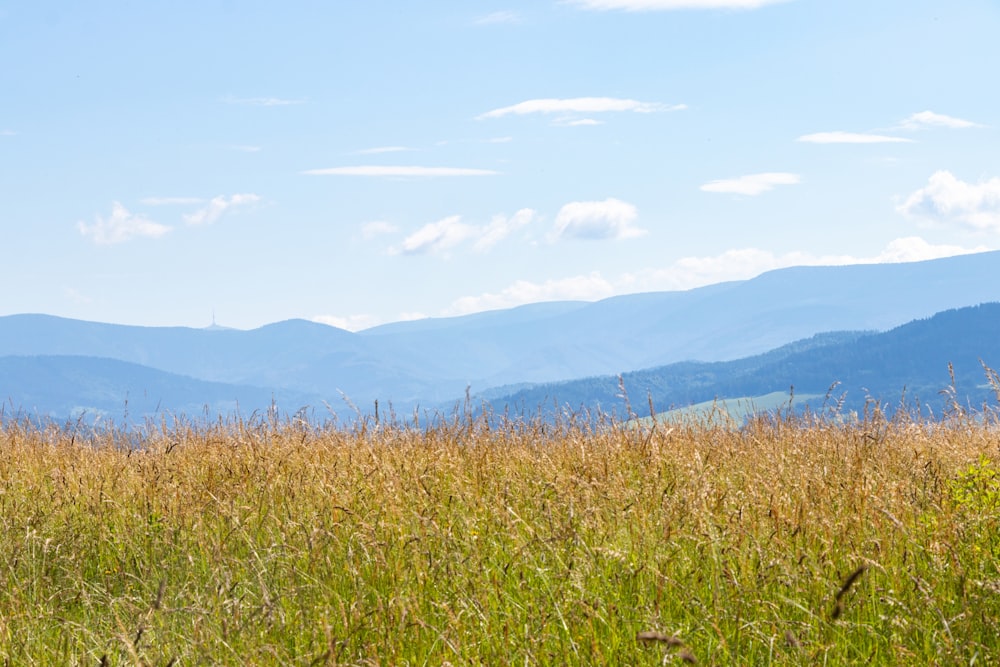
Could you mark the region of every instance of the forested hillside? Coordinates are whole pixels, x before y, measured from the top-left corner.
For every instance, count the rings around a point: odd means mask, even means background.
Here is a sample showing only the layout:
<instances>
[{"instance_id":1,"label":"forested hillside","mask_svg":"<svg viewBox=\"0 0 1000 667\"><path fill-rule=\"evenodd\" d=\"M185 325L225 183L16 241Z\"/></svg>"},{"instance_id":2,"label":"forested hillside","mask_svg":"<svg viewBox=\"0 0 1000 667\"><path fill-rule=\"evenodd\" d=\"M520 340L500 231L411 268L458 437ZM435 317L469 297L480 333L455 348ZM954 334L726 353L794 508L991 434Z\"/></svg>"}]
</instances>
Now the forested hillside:
<instances>
[{"instance_id":1,"label":"forested hillside","mask_svg":"<svg viewBox=\"0 0 1000 667\"><path fill-rule=\"evenodd\" d=\"M660 411L716 399L750 397L794 389L795 393L829 395L832 402L841 401L844 409L862 409L870 397L894 406L902 401L938 412L956 400L961 404L977 406L993 396L984 365L1000 365L1000 304L994 303L946 311L924 320L918 320L883 333L841 333L816 336L767 353L729 362L685 362L613 376L593 377L570 382L535 385L506 393L501 390L480 397L494 412L512 408L523 411L582 410L624 413L625 401L620 387L625 388L636 412L648 413L647 398Z\"/></svg>"}]
</instances>

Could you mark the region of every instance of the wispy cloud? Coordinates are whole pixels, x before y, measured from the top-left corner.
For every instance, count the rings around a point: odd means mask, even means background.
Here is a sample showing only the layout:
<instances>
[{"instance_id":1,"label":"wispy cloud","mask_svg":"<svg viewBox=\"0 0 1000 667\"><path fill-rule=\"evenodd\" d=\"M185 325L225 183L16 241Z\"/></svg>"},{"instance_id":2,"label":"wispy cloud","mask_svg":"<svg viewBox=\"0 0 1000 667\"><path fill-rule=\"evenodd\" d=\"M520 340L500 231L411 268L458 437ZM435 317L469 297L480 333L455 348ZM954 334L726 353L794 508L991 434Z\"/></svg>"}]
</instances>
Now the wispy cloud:
<instances>
[{"instance_id":1,"label":"wispy cloud","mask_svg":"<svg viewBox=\"0 0 1000 667\"><path fill-rule=\"evenodd\" d=\"M289 99L273 97L258 97L242 98L229 95L222 98L222 101L229 104L270 107L279 106L287 106L304 104L306 100L298 99Z\"/></svg>"},{"instance_id":2,"label":"wispy cloud","mask_svg":"<svg viewBox=\"0 0 1000 667\"><path fill-rule=\"evenodd\" d=\"M495 215L487 225L474 225L463 222L460 216L456 215L425 225L405 239L400 246L389 248L390 254L406 254L411 255L433 253L442 253L452 249L464 242L474 240L473 249L477 252L486 252L516 231L534 222L538 217L537 211L526 208L518 211L512 216Z\"/></svg>"},{"instance_id":3,"label":"wispy cloud","mask_svg":"<svg viewBox=\"0 0 1000 667\"><path fill-rule=\"evenodd\" d=\"M481 26L507 24L516 24L522 21L521 17L517 12L508 10L504 11L497 11L477 18L474 23Z\"/></svg>"},{"instance_id":4,"label":"wispy cloud","mask_svg":"<svg viewBox=\"0 0 1000 667\"><path fill-rule=\"evenodd\" d=\"M1000 232L1000 178L994 178L976 183L969 183L959 180L950 171L942 170L936 172L930 177L926 186L912 193L896 210L910 217L920 218L943 224L956 224L976 230Z\"/></svg>"},{"instance_id":5,"label":"wispy cloud","mask_svg":"<svg viewBox=\"0 0 1000 667\"><path fill-rule=\"evenodd\" d=\"M567 118L560 118L553 121L553 125L564 127L598 126L603 124L605 122L590 118L573 119Z\"/></svg>"},{"instance_id":6,"label":"wispy cloud","mask_svg":"<svg viewBox=\"0 0 1000 667\"><path fill-rule=\"evenodd\" d=\"M857 133L841 131L832 131L809 134L798 137L797 141L801 142L821 144L865 144L888 143L913 143L912 139L894 136L866 133Z\"/></svg>"},{"instance_id":7,"label":"wispy cloud","mask_svg":"<svg viewBox=\"0 0 1000 667\"><path fill-rule=\"evenodd\" d=\"M192 213L183 215L184 221L190 225L212 224L228 212L236 208L248 206L259 201L260 197L255 194L235 194L229 197L219 196L214 198L204 207Z\"/></svg>"},{"instance_id":8,"label":"wispy cloud","mask_svg":"<svg viewBox=\"0 0 1000 667\"><path fill-rule=\"evenodd\" d=\"M402 146L384 146L380 147L376 147L358 150L353 154L360 155L367 155L391 153L412 151L414 149Z\"/></svg>"},{"instance_id":9,"label":"wispy cloud","mask_svg":"<svg viewBox=\"0 0 1000 667\"><path fill-rule=\"evenodd\" d=\"M770 172L742 176L734 179L715 180L700 186L701 191L717 193L728 193L755 196L771 190L777 185L791 185L800 183L800 176L792 173Z\"/></svg>"},{"instance_id":10,"label":"wispy cloud","mask_svg":"<svg viewBox=\"0 0 1000 667\"><path fill-rule=\"evenodd\" d=\"M323 324L350 331L358 331L375 325L379 323L375 317L369 314L357 314L355 315L342 316L330 315L319 315L312 318L312 321Z\"/></svg>"},{"instance_id":11,"label":"wispy cloud","mask_svg":"<svg viewBox=\"0 0 1000 667\"><path fill-rule=\"evenodd\" d=\"M417 166L349 166L307 170L301 173L309 175L329 175L352 176L381 177L435 177L495 175L501 172L485 169Z\"/></svg>"},{"instance_id":12,"label":"wispy cloud","mask_svg":"<svg viewBox=\"0 0 1000 667\"><path fill-rule=\"evenodd\" d=\"M0 130L0 136L6 136L8 137L17 135L17 132L14 131L9 129L2 129L4 130Z\"/></svg>"},{"instance_id":13,"label":"wispy cloud","mask_svg":"<svg viewBox=\"0 0 1000 667\"><path fill-rule=\"evenodd\" d=\"M859 132L833 131L808 134L798 137L797 141L810 143L827 144L865 144L888 143L912 143L913 139L892 134L880 134L877 130L873 132ZM912 114L894 126L884 129L883 131L895 132L900 130L915 131L934 128L963 129L985 127L978 123L929 111L924 111Z\"/></svg>"},{"instance_id":14,"label":"wispy cloud","mask_svg":"<svg viewBox=\"0 0 1000 667\"><path fill-rule=\"evenodd\" d=\"M672 111L678 111L688 108L683 104L668 105L659 103L651 103L628 99L604 97L581 97L564 99L554 98L534 99L521 102L513 105L492 110L480 115L477 119L497 118L509 115L585 113L624 112L649 113Z\"/></svg>"},{"instance_id":15,"label":"wispy cloud","mask_svg":"<svg viewBox=\"0 0 1000 667\"><path fill-rule=\"evenodd\" d=\"M914 113L899 123L898 128L908 130L920 130L932 128L963 129L984 127L983 125L968 120L957 118L928 111L922 111L924 112Z\"/></svg>"},{"instance_id":16,"label":"wispy cloud","mask_svg":"<svg viewBox=\"0 0 1000 667\"><path fill-rule=\"evenodd\" d=\"M490 292L474 296L466 296L455 300L442 314L446 316L454 316L489 310L509 308L526 304L546 301L575 300L593 301L616 294L615 286L598 272L593 272L589 274L550 280L538 283L524 280L519 280L498 292Z\"/></svg>"},{"instance_id":17,"label":"wispy cloud","mask_svg":"<svg viewBox=\"0 0 1000 667\"><path fill-rule=\"evenodd\" d=\"M603 201L590 201L572 202L563 206L557 215L552 236L553 240L571 238L591 240L634 238L645 234L646 230L637 227L633 224L638 216L636 206L612 197Z\"/></svg>"},{"instance_id":18,"label":"wispy cloud","mask_svg":"<svg viewBox=\"0 0 1000 667\"><path fill-rule=\"evenodd\" d=\"M861 261L860 263L892 263L922 261L927 260L988 251L992 249L984 245L980 245L970 248L949 244L932 244L920 237L913 236L896 239L888 244L883 251L873 258Z\"/></svg>"},{"instance_id":19,"label":"wispy cloud","mask_svg":"<svg viewBox=\"0 0 1000 667\"><path fill-rule=\"evenodd\" d=\"M461 297L453 302L441 315L457 315L516 306L543 301L564 300L597 300L616 295L647 291L686 290L726 281L749 279L768 271L792 266L866 264L918 261L990 250L984 246L969 248L952 245L934 245L919 237L906 237L893 240L874 256L826 255L797 251L779 254L756 248L731 249L714 256L684 257L663 268L649 268L609 278L597 272L541 282L519 280L499 291Z\"/></svg>"},{"instance_id":20,"label":"wispy cloud","mask_svg":"<svg viewBox=\"0 0 1000 667\"><path fill-rule=\"evenodd\" d=\"M77 223L77 228L82 235L91 239L96 245L110 245L125 242L135 238L158 238L171 231L171 227L155 222L140 214L132 214L118 201L112 203L112 214L107 218L97 215L93 224L87 224L81 221Z\"/></svg>"},{"instance_id":21,"label":"wispy cloud","mask_svg":"<svg viewBox=\"0 0 1000 667\"><path fill-rule=\"evenodd\" d=\"M411 255L444 252L477 235L476 228L461 221L461 216L454 215L433 223L428 223L412 234L404 239L399 247L390 248L390 253Z\"/></svg>"},{"instance_id":22,"label":"wispy cloud","mask_svg":"<svg viewBox=\"0 0 1000 667\"><path fill-rule=\"evenodd\" d=\"M366 240L370 240L376 237L397 232L398 228L397 226L385 221L372 221L362 224L361 229L362 238Z\"/></svg>"},{"instance_id":23,"label":"wispy cloud","mask_svg":"<svg viewBox=\"0 0 1000 667\"><path fill-rule=\"evenodd\" d=\"M256 153L261 151L263 147L252 145L232 145L229 149L249 153Z\"/></svg>"},{"instance_id":24,"label":"wispy cloud","mask_svg":"<svg viewBox=\"0 0 1000 667\"><path fill-rule=\"evenodd\" d=\"M488 225L480 230L479 236L474 245L474 249L481 252L487 251L514 232L530 224L537 219L537 212L531 209L526 208L518 211L512 216L497 215L493 217Z\"/></svg>"},{"instance_id":25,"label":"wispy cloud","mask_svg":"<svg viewBox=\"0 0 1000 667\"><path fill-rule=\"evenodd\" d=\"M140 199L140 203L149 206L187 205L193 205L202 203L206 200L202 198L192 197L157 197L147 197Z\"/></svg>"},{"instance_id":26,"label":"wispy cloud","mask_svg":"<svg viewBox=\"0 0 1000 667\"><path fill-rule=\"evenodd\" d=\"M685 257L664 268L653 268L622 276L616 283L622 291L673 290L685 290L725 281L749 279L767 271L794 266L825 266L906 262L925 260L983 251L989 249L983 246L968 248L952 245L933 245L918 237L906 237L892 240L877 255L865 256L818 254L802 250L779 254L757 248L732 249L715 256Z\"/></svg>"},{"instance_id":27,"label":"wispy cloud","mask_svg":"<svg viewBox=\"0 0 1000 667\"><path fill-rule=\"evenodd\" d=\"M741 9L745 10L756 9L769 5L778 4L792 0L564 0L570 4L592 10L621 10L633 12L696 9Z\"/></svg>"}]
</instances>

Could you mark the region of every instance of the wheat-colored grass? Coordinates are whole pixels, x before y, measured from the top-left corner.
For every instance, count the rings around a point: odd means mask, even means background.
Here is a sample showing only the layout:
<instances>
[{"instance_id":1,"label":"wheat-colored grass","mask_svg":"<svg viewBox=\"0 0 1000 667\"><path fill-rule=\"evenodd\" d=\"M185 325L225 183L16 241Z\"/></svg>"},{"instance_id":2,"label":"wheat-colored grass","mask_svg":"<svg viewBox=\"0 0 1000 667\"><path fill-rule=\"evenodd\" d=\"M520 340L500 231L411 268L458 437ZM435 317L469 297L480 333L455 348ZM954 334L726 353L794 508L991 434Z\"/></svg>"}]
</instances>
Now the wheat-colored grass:
<instances>
[{"instance_id":1,"label":"wheat-colored grass","mask_svg":"<svg viewBox=\"0 0 1000 667\"><path fill-rule=\"evenodd\" d=\"M0 429L0 654L6 664L130 665L199 664L650 664L1000 664L1000 480L993 462L1000 458L1000 435L990 419L957 418L933 425L887 420L877 414L860 420L762 418L741 426L689 420L667 426L502 424L462 418L419 427L367 423L348 429L259 420L194 427L183 422L147 429L139 440L113 428L94 433L7 422Z\"/></svg>"}]
</instances>

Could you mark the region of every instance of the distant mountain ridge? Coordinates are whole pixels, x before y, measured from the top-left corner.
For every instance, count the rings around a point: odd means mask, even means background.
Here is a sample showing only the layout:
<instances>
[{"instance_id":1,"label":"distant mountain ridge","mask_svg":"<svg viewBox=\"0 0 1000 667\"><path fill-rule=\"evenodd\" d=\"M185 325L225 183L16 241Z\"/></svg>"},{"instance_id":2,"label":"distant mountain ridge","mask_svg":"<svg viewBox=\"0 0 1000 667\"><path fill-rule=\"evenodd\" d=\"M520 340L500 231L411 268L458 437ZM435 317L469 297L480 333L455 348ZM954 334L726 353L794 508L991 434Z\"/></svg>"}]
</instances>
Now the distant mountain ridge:
<instances>
[{"instance_id":1,"label":"distant mountain ridge","mask_svg":"<svg viewBox=\"0 0 1000 667\"><path fill-rule=\"evenodd\" d=\"M111 359L194 380L229 385L228 394L245 406L256 402L241 398L262 391L289 397L284 409L298 410L297 401L344 406L343 395L364 411L377 400L402 412L455 400L470 386L477 394L502 385L552 382L619 373L688 360L719 362L752 356L828 331L884 330L949 309L1000 300L1000 251L911 263L777 269L750 280L722 283L692 290L626 295L595 302L551 302L458 317L393 323L355 333L304 320L289 320L250 330L123 326L28 314L0 317L0 357L93 357ZM0 372L0 397L17 403L20 387L30 385L27 367L13 365ZM142 374L109 366L109 372L139 378ZM190 403L211 404L192 394Z\"/></svg>"},{"instance_id":2,"label":"distant mountain ridge","mask_svg":"<svg viewBox=\"0 0 1000 667\"><path fill-rule=\"evenodd\" d=\"M535 414L565 409L625 415L623 386L637 413L648 414L647 399L659 412L713 400L739 399L781 392L826 396L846 410L862 411L869 399L888 404L893 409L906 402L912 410L919 405L939 414L953 402L976 409L985 403L1000 407L1000 385L991 386L987 369L1000 370L1000 302L946 311L881 333L849 332L821 335L778 348L764 354L726 362L681 362L657 368L634 371L617 376L603 376L522 388L505 394L497 389L480 398L496 413L512 407Z\"/></svg>"},{"instance_id":3,"label":"distant mountain ridge","mask_svg":"<svg viewBox=\"0 0 1000 667\"><path fill-rule=\"evenodd\" d=\"M15 389L2 410L8 414L23 414L61 419L83 417L91 421L100 418L118 422L150 415L187 417L244 414L267 409L274 402L288 407L311 405L316 398L285 390L276 392L262 388L205 381L160 371L136 364L107 358L51 355L47 356L0 356L0 376L5 382L5 389Z\"/></svg>"},{"instance_id":4,"label":"distant mountain ridge","mask_svg":"<svg viewBox=\"0 0 1000 667\"><path fill-rule=\"evenodd\" d=\"M426 332L427 322L397 323L390 333L368 330L358 334L367 338L378 332L380 340L399 350L422 355L444 365L443 374L465 378L474 388L526 381L549 381L646 368L683 360L721 361L757 354L828 330L882 330L947 309L1000 300L1000 284L989 277L1000 274L1000 251L912 263L790 268L767 272L751 280L722 283L687 291L633 294L565 308L563 312L543 316L526 323L508 325L500 315L516 311L501 311L491 326L470 331L471 319L450 319L450 326Z\"/></svg>"}]
</instances>

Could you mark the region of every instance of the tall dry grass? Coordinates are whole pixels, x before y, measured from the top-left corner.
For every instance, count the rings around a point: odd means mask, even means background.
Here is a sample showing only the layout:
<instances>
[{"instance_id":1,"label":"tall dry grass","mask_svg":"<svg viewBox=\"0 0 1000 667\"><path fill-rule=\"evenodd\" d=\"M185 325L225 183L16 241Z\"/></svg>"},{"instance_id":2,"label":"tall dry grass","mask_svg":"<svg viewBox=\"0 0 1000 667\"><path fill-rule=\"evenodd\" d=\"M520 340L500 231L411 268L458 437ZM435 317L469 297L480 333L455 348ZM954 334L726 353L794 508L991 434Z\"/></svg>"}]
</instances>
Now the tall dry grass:
<instances>
[{"instance_id":1,"label":"tall dry grass","mask_svg":"<svg viewBox=\"0 0 1000 667\"><path fill-rule=\"evenodd\" d=\"M691 662L702 664L1000 664L1000 539L999 434L991 420L961 417L938 423L890 421L877 414L858 420L770 418L739 425L692 420L654 427L521 424L459 418L422 427L365 423L349 430L252 419L197 427L182 422L148 429L138 444L113 428L94 434L8 421L0 430L0 655L7 664L663 664Z\"/></svg>"}]
</instances>

